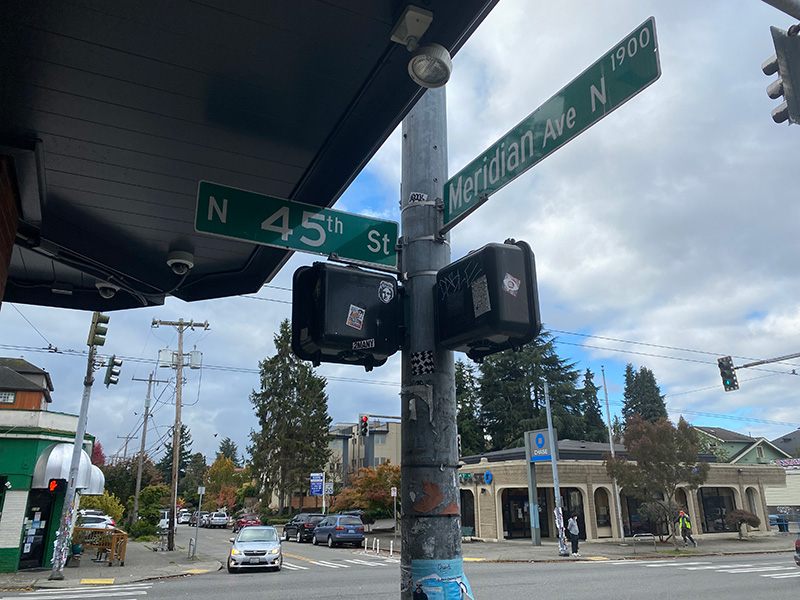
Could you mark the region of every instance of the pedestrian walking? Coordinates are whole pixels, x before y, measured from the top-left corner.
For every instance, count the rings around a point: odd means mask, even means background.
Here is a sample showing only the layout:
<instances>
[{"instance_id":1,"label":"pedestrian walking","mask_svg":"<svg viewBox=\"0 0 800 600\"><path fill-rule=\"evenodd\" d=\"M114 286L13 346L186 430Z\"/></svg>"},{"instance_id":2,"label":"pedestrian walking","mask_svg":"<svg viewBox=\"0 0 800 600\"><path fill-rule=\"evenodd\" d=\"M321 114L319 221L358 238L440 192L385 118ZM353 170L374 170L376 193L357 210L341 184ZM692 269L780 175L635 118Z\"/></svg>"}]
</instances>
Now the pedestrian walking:
<instances>
[{"instance_id":1,"label":"pedestrian walking","mask_svg":"<svg viewBox=\"0 0 800 600\"><path fill-rule=\"evenodd\" d=\"M577 521L577 515L573 514L569 519L567 525L567 529L569 533L571 543L572 551L572 556L581 556L578 552L579 536L579 527Z\"/></svg>"},{"instance_id":2,"label":"pedestrian walking","mask_svg":"<svg viewBox=\"0 0 800 600\"><path fill-rule=\"evenodd\" d=\"M691 541L694 547L697 547L697 543L693 538L691 534L691 523L689 517L682 509L679 513L679 518L678 522L684 543L684 547L688 547L688 542Z\"/></svg>"}]
</instances>

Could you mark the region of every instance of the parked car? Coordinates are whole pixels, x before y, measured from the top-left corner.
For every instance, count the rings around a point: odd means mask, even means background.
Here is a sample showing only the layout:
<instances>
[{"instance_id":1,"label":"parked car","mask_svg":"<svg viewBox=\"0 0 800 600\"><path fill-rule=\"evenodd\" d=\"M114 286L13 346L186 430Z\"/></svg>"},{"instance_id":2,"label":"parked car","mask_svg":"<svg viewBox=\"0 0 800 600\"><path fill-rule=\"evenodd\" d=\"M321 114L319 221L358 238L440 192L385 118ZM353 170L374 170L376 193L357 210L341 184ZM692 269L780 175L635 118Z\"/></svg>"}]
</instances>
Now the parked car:
<instances>
[{"instance_id":1,"label":"parked car","mask_svg":"<svg viewBox=\"0 0 800 600\"><path fill-rule=\"evenodd\" d=\"M92 514L79 515L76 525L80 527L98 529L110 529L116 527L115 520L109 516L101 513L100 515Z\"/></svg>"},{"instance_id":2,"label":"parked car","mask_svg":"<svg viewBox=\"0 0 800 600\"><path fill-rule=\"evenodd\" d=\"M208 511L195 511L192 515L188 526L201 526L201 521L203 517L209 515Z\"/></svg>"},{"instance_id":3,"label":"parked car","mask_svg":"<svg viewBox=\"0 0 800 600\"><path fill-rule=\"evenodd\" d=\"M184 510L179 513L177 522L180 524L187 524L190 522L191 518L191 512L187 510Z\"/></svg>"},{"instance_id":4,"label":"parked car","mask_svg":"<svg viewBox=\"0 0 800 600\"><path fill-rule=\"evenodd\" d=\"M272 526L249 526L240 530L237 536L230 538L232 545L227 561L227 569L229 573L234 573L243 568L271 567L279 571L282 566L282 559L281 544L279 540L277 530Z\"/></svg>"},{"instance_id":5,"label":"parked car","mask_svg":"<svg viewBox=\"0 0 800 600\"><path fill-rule=\"evenodd\" d=\"M292 539L298 543L312 539L314 530L317 524L325 518L325 514L315 513L299 513L284 525L283 534L283 539L286 540Z\"/></svg>"},{"instance_id":6,"label":"parked car","mask_svg":"<svg viewBox=\"0 0 800 600\"><path fill-rule=\"evenodd\" d=\"M157 527L159 530L166 531L169 529L169 521L170 509L160 509L159 512L160 518ZM177 517L175 517L175 528L177 528Z\"/></svg>"},{"instance_id":7,"label":"parked car","mask_svg":"<svg viewBox=\"0 0 800 600\"><path fill-rule=\"evenodd\" d=\"M350 544L359 545L364 541L364 526L360 517L353 515L329 515L317 524L314 530L312 541L316 545L320 543L326 543L331 548L341 544L350 543Z\"/></svg>"},{"instance_id":8,"label":"parked car","mask_svg":"<svg viewBox=\"0 0 800 600\"><path fill-rule=\"evenodd\" d=\"M232 525L232 531L235 533L248 526L261 526L261 520L259 516L254 514L243 514L235 520Z\"/></svg>"},{"instance_id":9,"label":"parked car","mask_svg":"<svg viewBox=\"0 0 800 600\"><path fill-rule=\"evenodd\" d=\"M800 533L798 533L797 538L794 542L794 563L800 568Z\"/></svg>"},{"instance_id":10,"label":"parked car","mask_svg":"<svg viewBox=\"0 0 800 600\"><path fill-rule=\"evenodd\" d=\"M797 565L800 566L800 533L799 533L796 539L795 544L795 550L794 559Z\"/></svg>"},{"instance_id":11,"label":"parked car","mask_svg":"<svg viewBox=\"0 0 800 600\"><path fill-rule=\"evenodd\" d=\"M779 532L790 532L790 524L795 524L800 532L800 515L794 514L773 514L769 516L770 526L777 526Z\"/></svg>"},{"instance_id":12,"label":"parked car","mask_svg":"<svg viewBox=\"0 0 800 600\"><path fill-rule=\"evenodd\" d=\"M226 528L228 523L228 518L226 513L222 512L214 512L208 515L204 526L210 528Z\"/></svg>"}]
</instances>

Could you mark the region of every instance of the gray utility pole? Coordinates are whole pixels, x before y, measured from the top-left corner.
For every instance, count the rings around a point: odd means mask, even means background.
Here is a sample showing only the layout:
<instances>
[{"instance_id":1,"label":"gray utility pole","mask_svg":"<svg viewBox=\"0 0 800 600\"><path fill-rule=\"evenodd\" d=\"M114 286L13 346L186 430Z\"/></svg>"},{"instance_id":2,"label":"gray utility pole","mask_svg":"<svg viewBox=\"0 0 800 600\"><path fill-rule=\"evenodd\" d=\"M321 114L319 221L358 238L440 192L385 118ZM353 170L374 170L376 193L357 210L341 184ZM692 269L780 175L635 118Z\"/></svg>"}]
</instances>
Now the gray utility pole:
<instances>
[{"instance_id":1,"label":"gray utility pole","mask_svg":"<svg viewBox=\"0 0 800 600\"><path fill-rule=\"evenodd\" d=\"M153 383L168 383L168 381L156 380L153 379L153 374L152 372L147 380L142 379L132 378L133 381L146 381L148 384L145 402L145 410L142 428L142 437L140 451L138 457L137 473L132 517L131 521L131 525L137 524L138 520L139 496L141 489L141 483L143 464L145 453L146 434L149 416L151 389Z\"/></svg>"},{"instance_id":2,"label":"gray utility pole","mask_svg":"<svg viewBox=\"0 0 800 600\"><path fill-rule=\"evenodd\" d=\"M559 545L559 556L569 556L564 533L562 503L558 473L557 462L558 453L557 448L557 441L555 437L552 421L551 408L548 383L544 381L544 392L548 433L549 445L551 452L551 460L555 500L556 507L555 512L555 521L558 529ZM537 500L537 509L538 507L538 498Z\"/></svg>"},{"instance_id":3,"label":"gray utility pole","mask_svg":"<svg viewBox=\"0 0 800 600\"><path fill-rule=\"evenodd\" d=\"M435 338L434 295L437 271L451 262L449 240L438 233L442 226L443 190L447 175L446 96L443 87L427 90L403 121L402 128L401 239L401 275L408 302L408 334L402 355L401 549L401 598L411 600L417 583L427 575L438 574L448 578L456 591L463 576L462 560L460 502L457 474L458 467L454 363L453 352L438 345Z\"/></svg>"},{"instance_id":4,"label":"gray utility pole","mask_svg":"<svg viewBox=\"0 0 800 600\"><path fill-rule=\"evenodd\" d=\"M611 457L614 458L615 454L612 427L609 406L604 369L604 365L601 365L601 369L603 381L603 387L605 402L607 417L610 451ZM621 501L618 483L615 477L613 480L615 497L614 502L617 509L618 524L620 537L623 541L625 537L621 505Z\"/></svg>"},{"instance_id":5,"label":"gray utility pole","mask_svg":"<svg viewBox=\"0 0 800 600\"><path fill-rule=\"evenodd\" d=\"M67 487L52 562L52 570L49 580L64 580L63 569L69 552L69 535L72 522L74 501L83 443L87 424L91 387L94 381L93 373L95 365L96 349L95 345L90 345L82 399L75 437Z\"/></svg>"},{"instance_id":6,"label":"gray utility pole","mask_svg":"<svg viewBox=\"0 0 800 600\"><path fill-rule=\"evenodd\" d=\"M177 493L180 453L181 412L182 398L183 362L184 358L183 351L183 332L189 328L202 327L207 330L209 326L208 321L196 324L192 321L186 322L181 318L177 321L162 321L154 319L151 327L157 327L161 325L174 326L178 332L178 345L176 367L176 402L175 421L173 435L173 459L171 483L170 512L167 549L172 552L175 548L175 527L177 515Z\"/></svg>"}]
</instances>

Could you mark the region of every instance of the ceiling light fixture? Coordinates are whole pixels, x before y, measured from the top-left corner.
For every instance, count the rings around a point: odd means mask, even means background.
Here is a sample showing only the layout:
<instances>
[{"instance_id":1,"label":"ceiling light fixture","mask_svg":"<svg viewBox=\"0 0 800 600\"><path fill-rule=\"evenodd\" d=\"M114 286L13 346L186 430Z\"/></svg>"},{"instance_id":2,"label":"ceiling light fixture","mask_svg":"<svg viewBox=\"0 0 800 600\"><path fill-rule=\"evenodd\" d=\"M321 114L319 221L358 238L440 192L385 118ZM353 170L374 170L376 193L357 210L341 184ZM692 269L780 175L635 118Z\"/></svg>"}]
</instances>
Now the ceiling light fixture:
<instances>
[{"instance_id":1,"label":"ceiling light fixture","mask_svg":"<svg viewBox=\"0 0 800 600\"><path fill-rule=\"evenodd\" d=\"M408 65L408 72L413 81L422 87L431 88L441 87L447 83L452 72L452 63L448 50L439 44L428 44L424 46L419 46L419 41L427 30L433 19L433 13L419 7L408 5L393 28L390 37L391 41L404 45L409 51L413 53Z\"/></svg>"}]
</instances>

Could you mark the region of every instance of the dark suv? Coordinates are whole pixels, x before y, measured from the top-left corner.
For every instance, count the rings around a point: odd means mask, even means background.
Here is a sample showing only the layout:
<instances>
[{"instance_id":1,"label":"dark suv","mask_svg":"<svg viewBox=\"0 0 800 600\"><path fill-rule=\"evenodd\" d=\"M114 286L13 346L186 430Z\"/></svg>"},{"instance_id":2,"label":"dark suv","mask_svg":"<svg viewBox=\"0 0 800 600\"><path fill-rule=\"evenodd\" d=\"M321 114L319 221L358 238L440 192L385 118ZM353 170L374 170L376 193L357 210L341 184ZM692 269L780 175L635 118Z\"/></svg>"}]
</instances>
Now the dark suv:
<instances>
[{"instance_id":1,"label":"dark suv","mask_svg":"<svg viewBox=\"0 0 800 600\"><path fill-rule=\"evenodd\" d=\"M317 513L299 513L285 524L283 531L283 540L287 540L292 539L298 542L308 541L312 538L314 529L318 523L324 519L325 515Z\"/></svg>"}]
</instances>

